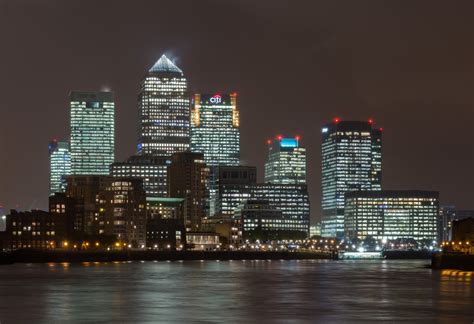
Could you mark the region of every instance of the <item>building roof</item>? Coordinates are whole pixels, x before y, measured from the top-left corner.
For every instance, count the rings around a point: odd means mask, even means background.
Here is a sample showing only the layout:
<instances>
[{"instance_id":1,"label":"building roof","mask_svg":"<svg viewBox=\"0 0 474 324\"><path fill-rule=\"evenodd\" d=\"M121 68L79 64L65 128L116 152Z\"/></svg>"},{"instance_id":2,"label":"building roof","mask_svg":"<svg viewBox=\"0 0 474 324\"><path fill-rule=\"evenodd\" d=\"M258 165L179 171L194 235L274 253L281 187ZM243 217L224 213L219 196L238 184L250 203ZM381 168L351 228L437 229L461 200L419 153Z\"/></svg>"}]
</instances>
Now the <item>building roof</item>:
<instances>
[{"instance_id":1,"label":"building roof","mask_svg":"<svg viewBox=\"0 0 474 324\"><path fill-rule=\"evenodd\" d=\"M377 190L369 191L365 190L356 191L346 192L345 195L346 198L434 198L439 199L439 192L435 191L411 190Z\"/></svg>"},{"instance_id":2,"label":"building roof","mask_svg":"<svg viewBox=\"0 0 474 324\"><path fill-rule=\"evenodd\" d=\"M177 67L174 63L163 54L160 58L153 66L149 71L150 72L167 72L183 74L182 70Z\"/></svg>"}]
</instances>

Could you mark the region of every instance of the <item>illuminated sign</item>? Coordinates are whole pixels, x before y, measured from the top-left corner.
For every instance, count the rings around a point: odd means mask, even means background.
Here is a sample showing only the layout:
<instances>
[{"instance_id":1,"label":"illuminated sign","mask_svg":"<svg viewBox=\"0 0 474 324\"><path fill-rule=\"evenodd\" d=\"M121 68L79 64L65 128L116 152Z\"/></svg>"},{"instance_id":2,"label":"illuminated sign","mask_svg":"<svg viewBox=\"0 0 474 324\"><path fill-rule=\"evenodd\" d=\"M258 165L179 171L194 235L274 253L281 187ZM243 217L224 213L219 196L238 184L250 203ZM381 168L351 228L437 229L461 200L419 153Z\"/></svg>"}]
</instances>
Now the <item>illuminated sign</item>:
<instances>
[{"instance_id":1,"label":"illuminated sign","mask_svg":"<svg viewBox=\"0 0 474 324\"><path fill-rule=\"evenodd\" d=\"M211 103L215 104L220 103L221 103L222 99L222 96L218 94L217 94L213 96L209 99Z\"/></svg>"},{"instance_id":2,"label":"illuminated sign","mask_svg":"<svg viewBox=\"0 0 474 324\"><path fill-rule=\"evenodd\" d=\"M294 138L282 138L280 141L280 147L285 148L294 148L298 147L298 141Z\"/></svg>"}]
</instances>

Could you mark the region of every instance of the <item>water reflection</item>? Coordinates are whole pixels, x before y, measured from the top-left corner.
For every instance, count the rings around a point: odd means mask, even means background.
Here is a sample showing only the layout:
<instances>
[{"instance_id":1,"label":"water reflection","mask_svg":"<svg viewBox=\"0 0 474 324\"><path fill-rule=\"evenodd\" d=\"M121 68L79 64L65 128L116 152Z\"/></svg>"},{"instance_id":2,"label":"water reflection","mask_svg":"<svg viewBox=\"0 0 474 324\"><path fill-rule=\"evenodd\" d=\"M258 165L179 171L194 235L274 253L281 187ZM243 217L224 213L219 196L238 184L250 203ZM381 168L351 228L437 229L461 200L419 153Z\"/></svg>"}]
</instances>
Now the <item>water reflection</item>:
<instances>
[{"instance_id":1,"label":"water reflection","mask_svg":"<svg viewBox=\"0 0 474 324\"><path fill-rule=\"evenodd\" d=\"M287 323L292 320L303 322L380 321L441 321L472 322L474 318L474 285L471 272L433 271L424 267L426 261L286 261L282 260L208 261L201 260L193 262L184 261L84 263L78 264L18 264L0 267L0 322L81 322L90 321L143 322L147 321L162 322L260 322Z\"/></svg>"}]
</instances>

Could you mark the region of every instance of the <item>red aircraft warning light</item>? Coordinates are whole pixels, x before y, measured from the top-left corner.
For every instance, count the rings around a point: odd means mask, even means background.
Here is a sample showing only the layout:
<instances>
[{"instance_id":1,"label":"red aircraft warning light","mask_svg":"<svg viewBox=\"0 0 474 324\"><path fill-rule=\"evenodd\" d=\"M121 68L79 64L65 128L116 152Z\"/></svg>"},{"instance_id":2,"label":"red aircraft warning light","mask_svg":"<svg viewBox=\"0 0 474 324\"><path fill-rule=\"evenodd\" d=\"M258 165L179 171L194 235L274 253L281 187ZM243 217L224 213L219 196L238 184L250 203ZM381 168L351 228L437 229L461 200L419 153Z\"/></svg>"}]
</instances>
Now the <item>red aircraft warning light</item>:
<instances>
[{"instance_id":1,"label":"red aircraft warning light","mask_svg":"<svg viewBox=\"0 0 474 324\"><path fill-rule=\"evenodd\" d=\"M369 124L373 124L374 120L371 118L369 118L368 121Z\"/></svg>"},{"instance_id":2,"label":"red aircraft warning light","mask_svg":"<svg viewBox=\"0 0 474 324\"><path fill-rule=\"evenodd\" d=\"M282 135L278 135L277 138L280 142L283 138L283 136Z\"/></svg>"},{"instance_id":3,"label":"red aircraft warning light","mask_svg":"<svg viewBox=\"0 0 474 324\"><path fill-rule=\"evenodd\" d=\"M339 117L335 117L334 119L333 117L333 122L337 124L338 123L340 122L340 118Z\"/></svg>"},{"instance_id":4,"label":"red aircraft warning light","mask_svg":"<svg viewBox=\"0 0 474 324\"><path fill-rule=\"evenodd\" d=\"M269 145L273 142L269 139L267 141L268 146Z\"/></svg>"},{"instance_id":5,"label":"red aircraft warning light","mask_svg":"<svg viewBox=\"0 0 474 324\"><path fill-rule=\"evenodd\" d=\"M296 135L295 138L297 141L300 141L301 137L298 135Z\"/></svg>"}]
</instances>

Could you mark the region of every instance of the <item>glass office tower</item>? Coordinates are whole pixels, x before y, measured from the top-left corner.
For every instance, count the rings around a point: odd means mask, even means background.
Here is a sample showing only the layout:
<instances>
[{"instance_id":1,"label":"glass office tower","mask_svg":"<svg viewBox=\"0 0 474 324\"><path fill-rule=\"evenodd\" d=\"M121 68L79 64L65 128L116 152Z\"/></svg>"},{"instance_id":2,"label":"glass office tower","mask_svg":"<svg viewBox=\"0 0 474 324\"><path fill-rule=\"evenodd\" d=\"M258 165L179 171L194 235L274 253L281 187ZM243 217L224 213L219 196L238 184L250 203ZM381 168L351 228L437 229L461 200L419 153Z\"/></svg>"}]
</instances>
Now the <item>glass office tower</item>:
<instances>
[{"instance_id":1,"label":"glass office tower","mask_svg":"<svg viewBox=\"0 0 474 324\"><path fill-rule=\"evenodd\" d=\"M193 105L191 116L191 150L194 152L203 153L206 165L211 166L225 165L230 166L237 166L240 162L240 142L239 119L239 112L236 105L237 94L216 94L212 95L206 94L194 94Z\"/></svg>"},{"instance_id":2,"label":"glass office tower","mask_svg":"<svg viewBox=\"0 0 474 324\"><path fill-rule=\"evenodd\" d=\"M265 164L265 183L286 184L306 184L306 149L300 146L300 140L299 136L292 138L283 138L282 136L278 136L274 141L268 140L269 150L267 160Z\"/></svg>"},{"instance_id":3,"label":"glass office tower","mask_svg":"<svg viewBox=\"0 0 474 324\"><path fill-rule=\"evenodd\" d=\"M65 182L63 177L71 174L71 157L69 149L69 143L55 140L50 142L48 147L49 151L49 189L50 195L59 192L64 192L65 188Z\"/></svg>"},{"instance_id":4,"label":"glass office tower","mask_svg":"<svg viewBox=\"0 0 474 324\"><path fill-rule=\"evenodd\" d=\"M362 190L381 190L382 168L382 129L373 127L373 121L342 121L338 117L322 128L322 235L326 237L344 237L344 195L348 192Z\"/></svg>"},{"instance_id":5,"label":"glass office tower","mask_svg":"<svg viewBox=\"0 0 474 324\"><path fill-rule=\"evenodd\" d=\"M73 91L70 95L71 119L71 138L70 142L71 156L71 173L74 175L108 175L110 165L114 162L115 150L115 126L114 117L115 113L114 96L113 92L83 92Z\"/></svg>"},{"instance_id":6,"label":"glass office tower","mask_svg":"<svg viewBox=\"0 0 474 324\"><path fill-rule=\"evenodd\" d=\"M156 156L170 156L174 153L188 150L190 141L190 111L189 100L187 90L187 81L180 69L163 54L161 57L149 71L142 82L139 97L139 125L138 154L150 154Z\"/></svg>"}]
</instances>

